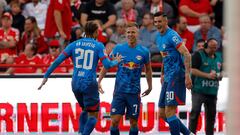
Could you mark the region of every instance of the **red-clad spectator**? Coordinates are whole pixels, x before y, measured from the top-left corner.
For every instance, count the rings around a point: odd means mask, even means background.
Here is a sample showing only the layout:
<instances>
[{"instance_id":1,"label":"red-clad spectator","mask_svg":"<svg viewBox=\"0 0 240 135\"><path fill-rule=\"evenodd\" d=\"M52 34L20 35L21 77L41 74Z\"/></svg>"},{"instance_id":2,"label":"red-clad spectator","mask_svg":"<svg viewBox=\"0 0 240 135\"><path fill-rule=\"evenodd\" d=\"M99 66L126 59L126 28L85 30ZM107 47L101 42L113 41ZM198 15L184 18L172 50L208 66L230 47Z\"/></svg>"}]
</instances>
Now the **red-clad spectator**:
<instances>
[{"instance_id":1,"label":"red-clad spectator","mask_svg":"<svg viewBox=\"0 0 240 135\"><path fill-rule=\"evenodd\" d=\"M2 16L1 23L2 21L2 27L0 29L0 59L1 57L0 63L6 63L6 60L10 57L15 57L17 54L17 50L16 45L19 40L19 31L16 29L11 27L13 19L11 14L7 12L5 12Z\"/></svg>"},{"instance_id":2,"label":"red-clad spectator","mask_svg":"<svg viewBox=\"0 0 240 135\"><path fill-rule=\"evenodd\" d=\"M97 41L102 42L104 44L106 44L107 40L108 40L107 35L103 30L102 28L102 24L100 20L93 20L97 23L98 27L98 34Z\"/></svg>"},{"instance_id":3,"label":"red-clad spectator","mask_svg":"<svg viewBox=\"0 0 240 135\"><path fill-rule=\"evenodd\" d=\"M42 63L45 64L52 64L53 61L57 58L60 53L60 44L58 40L51 40L49 43L49 54L44 56L42 59ZM57 67L54 71L54 73L66 73L71 72L72 68L73 67ZM62 65L65 64L71 64L71 62L70 58L68 59L66 59L62 64ZM46 72L47 68L48 67L44 67L43 70L43 72Z\"/></svg>"},{"instance_id":4,"label":"red-clad spectator","mask_svg":"<svg viewBox=\"0 0 240 135\"><path fill-rule=\"evenodd\" d=\"M44 35L48 38L54 38L59 35L62 39L66 40L70 40L71 29L72 23L72 14L70 4L70 0L50 0L50 3L48 7L46 21Z\"/></svg>"},{"instance_id":5,"label":"red-clad spectator","mask_svg":"<svg viewBox=\"0 0 240 135\"><path fill-rule=\"evenodd\" d=\"M119 10L117 10L117 17L123 19L127 22L137 22L138 17L138 13L137 10L134 9L134 6L135 4L133 0L123 0L121 1L122 5L122 8Z\"/></svg>"},{"instance_id":6,"label":"red-clad spectator","mask_svg":"<svg viewBox=\"0 0 240 135\"><path fill-rule=\"evenodd\" d=\"M189 30L193 32L194 32L200 27L199 24L199 17L205 14L212 15L213 11L211 6L209 0L181 0L179 4L179 9L180 15L184 16L188 19L187 20L189 26Z\"/></svg>"},{"instance_id":7,"label":"red-clad spectator","mask_svg":"<svg viewBox=\"0 0 240 135\"><path fill-rule=\"evenodd\" d=\"M36 67L31 67L31 65L33 65L41 63L41 59L39 55L36 55L37 51L37 49L36 45L32 44L31 45L30 43L26 45L23 53L21 53L15 60L15 64L17 65L26 64L30 65L28 67L24 67L10 68L8 69L7 73L11 74L18 73L40 73L42 72L40 68Z\"/></svg>"},{"instance_id":8,"label":"red-clad spectator","mask_svg":"<svg viewBox=\"0 0 240 135\"><path fill-rule=\"evenodd\" d=\"M25 28L24 26L25 31L24 31L19 43L18 44L18 51L21 52L23 51L26 44L29 43L35 44L37 47L37 52L40 54L47 53L48 51L48 46L46 42L45 41L40 29L38 27L37 22L35 17L31 16L29 16L25 21Z\"/></svg>"},{"instance_id":9,"label":"red-clad spectator","mask_svg":"<svg viewBox=\"0 0 240 135\"><path fill-rule=\"evenodd\" d=\"M143 7L141 8L137 8L141 17L143 18L143 16L145 13L149 13L149 12L153 14L157 13L158 12L164 12L165 15L167 15L168 21L168 25L172 26L174 24L175 20L174 11L172 6L168 4L165 0L148 0L148 1L146 0Z\"/></svg>"},{"instance_id":10,"label":"red-clad spectator","mask_svg":"<svg viewBox=\"0 0 240 135\"><path fill-rule=\"evenodd\" d=\"M185 43L185 45L189 51L190 52L192 52L192 50L194 43L194 34L188 30L187 25L187 20L184 16L180 16L177 21L175 29L176 31L184 41Z\"/></svg>"}]
</instances>

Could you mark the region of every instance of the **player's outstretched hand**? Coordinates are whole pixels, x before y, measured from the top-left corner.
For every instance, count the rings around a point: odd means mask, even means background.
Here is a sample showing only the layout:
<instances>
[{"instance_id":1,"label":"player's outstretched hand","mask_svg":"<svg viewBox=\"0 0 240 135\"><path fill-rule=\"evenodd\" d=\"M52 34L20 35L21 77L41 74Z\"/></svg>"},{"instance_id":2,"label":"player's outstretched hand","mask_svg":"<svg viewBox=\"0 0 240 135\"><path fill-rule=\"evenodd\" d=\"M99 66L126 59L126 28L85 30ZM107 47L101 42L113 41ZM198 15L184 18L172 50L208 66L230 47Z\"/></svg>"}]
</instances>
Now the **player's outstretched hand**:
<instances>
[{"instance_id":1,"label":"player's outstretched hand","mask_svg":"<svg viewBox=\"0 0 240 135\"><path fill-rule=\"evenodd\" d=\"M150 93L152 89L148 89L142 93L142 97L146 96Z\"/></svg>"},{"instance_id":2,"label":"player's outstretched hand","mask_svg":"<svg viewBox=\"0 0 240 135\"><path fill-rule=\"evenodd\" d=\"M192 87L192 81L190 76L186 76L185 81L186 88L190 90Z\"/></svg>"},{"instance_id":3,"label":"player's outstretched hand","mask_svg":"<svg viewBox=\"0 0 240 135\"><path fill-rule=\"evenodd\" d=\"M118 61L119 64L122 60L122 54L121 56L118 52L115 57L114 55L113 58L113 59Z\"/></svg>"},{"instance_id":4,"label":"player's outstretched hand","mask_svg":"<svg viewBox=\"0 0 240 135\"><path fill-rule=\"evenodd\" d=\"M104 94L104 92L100 83L98 83L98 91L102 94Z\"/></svg>"},{"instance_id":5,"label":"player's outstretched hand","mask_svg":"<svg viewBox=\"0 0 240 135\"><path fill-rule=\"evenodd\" d=\"M42 90L40 89L44 86L42 85L46 85L44 84L49 80L46 78L44 78L41 84L38 88L38 90Z\"/></svg>"}]
</instances>

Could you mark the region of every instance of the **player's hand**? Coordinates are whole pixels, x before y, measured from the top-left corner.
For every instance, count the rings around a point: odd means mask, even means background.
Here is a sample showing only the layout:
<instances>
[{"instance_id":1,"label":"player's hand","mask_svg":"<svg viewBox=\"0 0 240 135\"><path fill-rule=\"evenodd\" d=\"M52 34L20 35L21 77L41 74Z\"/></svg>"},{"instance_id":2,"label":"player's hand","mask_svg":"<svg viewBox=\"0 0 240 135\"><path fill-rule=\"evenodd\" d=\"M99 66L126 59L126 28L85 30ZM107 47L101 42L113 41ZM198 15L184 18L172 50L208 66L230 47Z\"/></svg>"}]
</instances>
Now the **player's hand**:
<instances>
[{"instance_id":1,"label":"player's hand","mask_svg":"<svg viewBox=\"0 0 240 135\"><path fill-rule=\"evenodd\" d=\"M102 94L104 94L104 92L102 88L101 83L98 83L98 91Z\"/></svg>"},{"instance_id":2,"label":"player's hand","mask_svg":"<svg viewBox=\"0 0 240 135\"><path fill-rule=\"evenodd\" d=\"M48 80L48 78L44 78L41 84L38 88L38 90L42 90L40 89L44 86L42 85L46 85L45 84Z\"/></svg>"},{"instance_id":3,"label":"player's hand","mask_svg":"<svg viewBox=\"0 0 240 135\"><path fill-rule=\"evenodd\" d=\"M163 86L164 79L164 75L161 75L160 82Z\"/></svg>"},{"instance_id":4,"label":"player's hand","mask_svg":"<svg viewBox=\"0 0 240 135\"><path fill-rule=\"evenodd\" d=\"M186 75L185 80L185 82L186 88L190 90L192 87L192 81L190 75Z\"/></svg>"},{"instance_id":5,"label":"player's hand","mask_svg":"<svg viewBox=\"0 0 240 135\"><path fill-rule=\"evenodd\" d=\"M113 59L118 61L119 64L122 60L122 54L121 56L118 52L115 57L113 55Z\"/></svg>"},{"instance_id":6,"label":"player's hand","mask_svg":"<svg viewBox=\"0 0 240 135\"><path fill-rule=\"evenodd\" d=\"M142 97L144 97L148 95L150 94L148 93L150 93L152 89L147 89L146 91L142 93Z\"/></svg>"}]
</instances>

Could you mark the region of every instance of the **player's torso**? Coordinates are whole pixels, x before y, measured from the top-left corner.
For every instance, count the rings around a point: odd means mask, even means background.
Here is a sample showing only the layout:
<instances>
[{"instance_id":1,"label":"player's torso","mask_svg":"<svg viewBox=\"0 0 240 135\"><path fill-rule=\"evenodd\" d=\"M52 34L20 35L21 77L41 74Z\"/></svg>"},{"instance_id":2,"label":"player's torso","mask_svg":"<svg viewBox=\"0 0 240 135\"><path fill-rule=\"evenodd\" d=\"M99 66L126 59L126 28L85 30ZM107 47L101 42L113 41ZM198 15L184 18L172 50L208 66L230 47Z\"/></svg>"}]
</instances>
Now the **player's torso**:
<instances>
[{"instance_id":1,"label":"player's torso","mask_svg":"<svg viewBox=\"0 0 240 135\"><path fill-rule=\"evenodd\" d=\"M96 79L96 70L99 58L98 53L99 47L98 49L98 44L95 40L91 39L82 39L77 41L76 40L74 48L72 51L72 58L74 66L74 70L73 75L74 78L81 78L92 79Z\"/></svg>"},{"instance_id":2,"label":"player's torso","mask_svg":"<svg viewBox=\"0 0 240 135\"><path fill-rule=\"evenodd\" d=\"M120 48L116 53L119 53L123 58L122 62L118 65L118 70L116 79L116 83L115 90L125 92L132 93L136 93L140 92L140 80L142 69L144 66L146 60L146 54L142 46L140 45L138 45L134 48L129 47L127 44L123 44Z\"/></svg>"},{"instance_id":3,"label":"player's torso","mask_svg":"<svg viewBox=\"0 0 240 135\"><path fill-rule=\"evenodd\" d=\"M184 70L183 60L181 55L178 51L177 49L171 41L171 40L179 40L173 35L175 34L171 31L169 30L163 35L162 36L159 32L156 40L157 44L157 45L163 58L164 69L164 73L165 81L167 81L177 72L183 72ZM177 42L179 41L175 41Z\"/></svg>"}]
</instances>

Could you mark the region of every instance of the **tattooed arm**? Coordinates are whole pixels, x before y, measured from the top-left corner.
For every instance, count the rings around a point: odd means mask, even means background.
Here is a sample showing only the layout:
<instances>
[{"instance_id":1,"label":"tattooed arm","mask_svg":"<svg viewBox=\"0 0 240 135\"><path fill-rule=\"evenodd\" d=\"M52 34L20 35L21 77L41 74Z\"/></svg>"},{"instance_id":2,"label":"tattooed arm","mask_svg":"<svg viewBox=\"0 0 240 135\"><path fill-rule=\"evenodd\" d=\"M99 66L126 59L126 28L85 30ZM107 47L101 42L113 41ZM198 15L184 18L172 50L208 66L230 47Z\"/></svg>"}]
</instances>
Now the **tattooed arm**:
<instances>
[{"instance_id":1,"label":"tattooed arm","mask_svg":"<svg viewBox=\"0 0 240 135\"><path fill-rule=\"evenodd\" d=\"M192 81L190 76L191 66L191 55L183 43L178 49L178 50L184 57L185 73L185 83L187 88L190 89L192 88Z\"/></svg>"}]
</instances>

